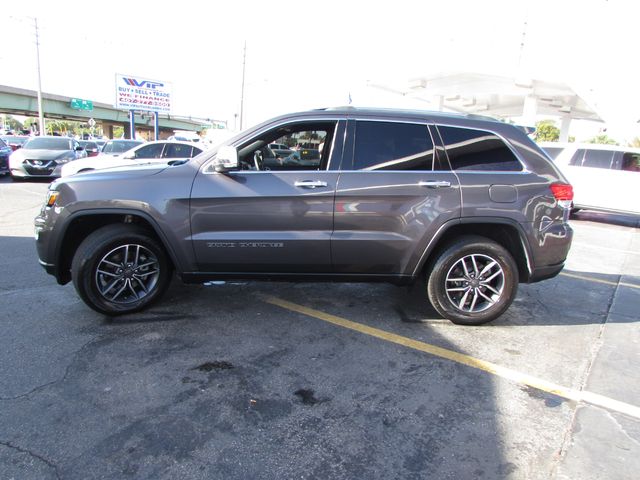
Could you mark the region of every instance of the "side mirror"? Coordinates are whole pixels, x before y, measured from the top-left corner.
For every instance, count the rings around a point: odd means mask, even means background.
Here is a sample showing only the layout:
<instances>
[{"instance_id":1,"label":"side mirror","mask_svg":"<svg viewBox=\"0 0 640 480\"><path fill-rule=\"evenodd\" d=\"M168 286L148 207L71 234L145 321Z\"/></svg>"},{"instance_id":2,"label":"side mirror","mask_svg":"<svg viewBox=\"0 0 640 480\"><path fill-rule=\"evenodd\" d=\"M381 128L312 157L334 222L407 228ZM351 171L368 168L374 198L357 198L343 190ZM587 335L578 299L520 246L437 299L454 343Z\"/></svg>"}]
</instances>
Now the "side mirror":
<instances>
[{"instance_id":1,"label":"side mirror","mask_svg":"<svg viewBox=\"0 0 640 480\"><path fill-rule=\"evenodd\" d=\"M75 151L81 151L85 149L81 146L76 146L75 149Z\"/></svg>"},{"instance_id":2,"label":"side mirror","mask_svg":"<svg viewBox=\"0 0 640 480\"><path fill-rule=\"evenodd\" d=\"M217 173L224 173L238 168L238 153L236 148L232 146L225 146L220 147L216 153L216 157L213 161L213 167Z\"/></svg>"}]
</instances>

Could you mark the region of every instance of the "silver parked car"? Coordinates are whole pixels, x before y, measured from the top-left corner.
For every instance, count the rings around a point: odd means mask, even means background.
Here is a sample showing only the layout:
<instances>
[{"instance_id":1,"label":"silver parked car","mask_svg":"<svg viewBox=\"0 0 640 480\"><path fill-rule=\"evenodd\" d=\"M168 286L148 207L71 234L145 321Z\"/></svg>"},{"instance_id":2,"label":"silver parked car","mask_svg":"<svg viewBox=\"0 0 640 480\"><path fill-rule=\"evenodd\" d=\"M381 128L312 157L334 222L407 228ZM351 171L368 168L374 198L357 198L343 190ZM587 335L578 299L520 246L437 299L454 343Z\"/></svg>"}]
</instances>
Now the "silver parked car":
<instances>
[{"instance_id":1,"label":"silver parked car","mask_svg":"<svg viewBox=\"0 0 640 480\"><path fill-rule=\"evenodd\" d=\"M74 138L50 136L31 137L21 148L13 152L9 159L10 172L12 179L17 180L29 178L60 178L62 166L70 161L86 157L87 153Z\"/></svg>"},{"instance_id":2,"label":"silver parked car","mask_svg":"<svg viewBox=\"0 0 640 480\"><path fill-rule=\"evenodd\" d=\"M385 281L400 285L423 281L424 294L441 315L459 324L482 324L498 317L512 304L519 282L536 282L556 275L562 270L573 236L568 220L573 195L571 186L539 147L518 127L482 117L439 113L345 108L312 111L278 117L239 134L224 144L186 162L172 162L65 177L51 184L45 204L35 221L37 248L41 265L62 284L72 281L80 297L94 310L111 315L138 311L158 300L168 286L174 269L185 283L234 278L330 281ZM301 144L305 142L324 145L302 162L273 162L269 144Z\"/></svg>"}]
</instances>

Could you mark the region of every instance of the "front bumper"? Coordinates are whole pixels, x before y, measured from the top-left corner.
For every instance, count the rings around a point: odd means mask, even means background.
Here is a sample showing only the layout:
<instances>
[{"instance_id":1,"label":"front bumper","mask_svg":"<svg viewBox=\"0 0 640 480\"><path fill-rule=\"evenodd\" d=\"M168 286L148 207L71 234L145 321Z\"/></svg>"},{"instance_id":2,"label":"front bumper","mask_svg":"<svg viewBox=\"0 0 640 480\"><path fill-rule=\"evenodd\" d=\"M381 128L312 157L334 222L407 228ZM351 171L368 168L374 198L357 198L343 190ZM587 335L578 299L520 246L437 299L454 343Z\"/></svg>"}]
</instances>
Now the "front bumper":
<instances>
[{"instance_id":1,"label":"front bumper","mask_svg":"<svg viewBox=\"0 0 640 480\"><path fill-rule=\"evenodd\" d=\"M64 216L64 209L56 207L46 207L44 204L39 214L34 218L34 235L39 264L44 268L47 273L54 276L59 284L64 284L68 283L69 279L64 277L59 270L59 266L56 262L57 243L58 236L56 234L57 232L54 227L61 216Z\"/></svg>"},{"instance_id":2,"label":"front bumper","mask_svg":"<svg viewBox=\"0 0 640 480\"><path fill-rule=\"evenodd\" d=\"M11 175L15 177L26 178L59 178L61 175L62 164L58 164L53 161L54 165L49 165L37 166L25 164L24 163L17 166L11 166Z\"/></svg>"}]
</instances>

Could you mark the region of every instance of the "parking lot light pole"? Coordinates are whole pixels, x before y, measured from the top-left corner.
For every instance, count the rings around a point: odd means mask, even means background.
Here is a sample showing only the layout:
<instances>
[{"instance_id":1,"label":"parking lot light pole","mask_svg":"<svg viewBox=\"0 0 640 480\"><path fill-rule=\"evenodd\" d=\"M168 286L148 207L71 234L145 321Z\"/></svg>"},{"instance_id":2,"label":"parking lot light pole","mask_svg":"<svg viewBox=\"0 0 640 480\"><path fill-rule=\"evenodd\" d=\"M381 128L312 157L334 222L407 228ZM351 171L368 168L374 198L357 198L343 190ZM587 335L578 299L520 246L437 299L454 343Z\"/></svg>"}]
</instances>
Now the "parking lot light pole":
<instances>
[{"instance_id":1,"label":"parking lot light pole","mask_svg":"<svg viewBox=\"0 0 640 480\"><path fill-rule=\"evenodd\" d=\"M135 140L136 136L135 131L135 111L130 109L129 113L130 133L130 139Z\"/></svg>"},{"instance_id":2,"label":"parking lot light pole","mask_svg":"<svg viewBox=\"0 0 640 480\"><path fill-rule=\"evenodd\" d=\"M40 65L39 40L39 34L38 27L37 18L34 18L35 33L36 39L37 66L38 85L37 96L38 101L39 121L39 135L43 135L46 133L45 130L43 109L42 102L41 74Z\"/></svg>"},{"instance_id":3,"label":"parking lot light pole","mask_svg":"<svg viewBox=\"0 0 640 480\"><path fill-rule=\"evenodd\" d=\"M159 140L159 114L157 111L153 112L154 118L154 140Z\"/></svg>"}]
</instances>

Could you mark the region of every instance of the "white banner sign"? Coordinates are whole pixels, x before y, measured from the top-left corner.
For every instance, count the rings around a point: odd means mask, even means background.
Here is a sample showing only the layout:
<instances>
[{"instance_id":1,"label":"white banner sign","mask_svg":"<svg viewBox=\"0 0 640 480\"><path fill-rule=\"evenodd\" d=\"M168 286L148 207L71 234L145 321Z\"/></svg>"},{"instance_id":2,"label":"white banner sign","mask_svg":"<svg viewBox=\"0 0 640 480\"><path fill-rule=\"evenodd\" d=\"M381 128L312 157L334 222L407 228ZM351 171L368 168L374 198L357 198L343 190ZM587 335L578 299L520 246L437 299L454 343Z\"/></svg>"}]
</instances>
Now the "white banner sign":
<instances>
[{"instance_id":1,"label":"white banner sign","mask_svg":"<svg viewBox=\"0 0 640 480\"><path fill-rule=\"evenodd\" d=\"M171 109L171 85L170 83L138 77L116 74L116 108L118 109L159 112L164 113L170 113Z\"/></svg>"}]
</instances>

